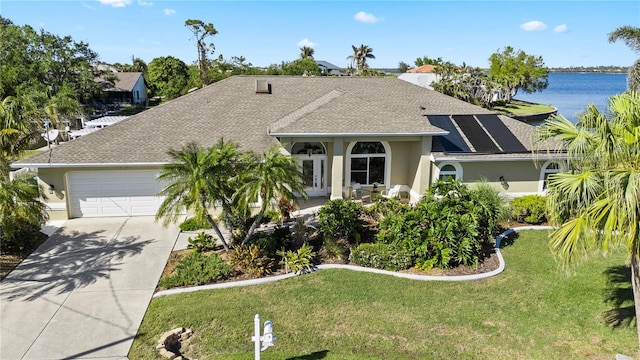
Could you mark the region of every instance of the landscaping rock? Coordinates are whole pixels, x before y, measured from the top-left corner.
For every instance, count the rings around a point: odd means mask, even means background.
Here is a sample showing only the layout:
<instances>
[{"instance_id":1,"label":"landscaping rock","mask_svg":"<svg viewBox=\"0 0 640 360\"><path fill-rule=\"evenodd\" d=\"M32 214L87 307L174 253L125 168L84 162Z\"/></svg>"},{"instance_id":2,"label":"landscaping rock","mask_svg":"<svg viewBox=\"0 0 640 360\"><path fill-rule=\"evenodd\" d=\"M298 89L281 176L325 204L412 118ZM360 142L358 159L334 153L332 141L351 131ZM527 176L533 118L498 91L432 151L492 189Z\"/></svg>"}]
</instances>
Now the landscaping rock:
<instances>
[{"instance_id":1,"label":"landscaping rock","mask_svg":"<svg viewBox=\"0 0 640 360\"><path fill-rule=\"evenodd\" d=\"M191 329L187 329L180 327L163 333L158 342L155 349L158 349L160 355L169 359L190 360L180 354L181 342L187 340L193 335L193 331Z\"/></svg>"}]
</instances>

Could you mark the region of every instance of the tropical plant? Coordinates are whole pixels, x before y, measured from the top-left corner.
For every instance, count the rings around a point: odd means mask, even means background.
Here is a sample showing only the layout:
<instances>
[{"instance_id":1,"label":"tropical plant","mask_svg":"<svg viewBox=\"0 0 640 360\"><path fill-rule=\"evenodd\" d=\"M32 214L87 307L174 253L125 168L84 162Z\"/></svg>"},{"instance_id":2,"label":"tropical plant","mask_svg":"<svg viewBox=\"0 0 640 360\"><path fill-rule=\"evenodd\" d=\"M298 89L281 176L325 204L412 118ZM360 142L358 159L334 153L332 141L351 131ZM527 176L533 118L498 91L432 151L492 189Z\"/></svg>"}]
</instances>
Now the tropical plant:
<instances>
[{"instance_id":1,"label":"tropical plant","mask_svg":"<svg viewBox=\"0 0 640 360\"><path fill-rule=\"evenodd\" d=\"M595 105L589 105L586 110L578 115L578 122L574 124L563 117L554 117L547 120L536 132L540 139L561 140L565 145L568 167L566 172L551 174L548 179L547 208L550 223L558 227L550 234L550 244L554 251L567 265L580 258L585 252L600 249L606 251L610 246L619 245L626 247L631 266L631 274L636 314L640 314L640 206L640 96L637 90L612 96L608 102L607 112L601 113ZM638 333L640 341L640 316L636 316Z\"/></svg>"},{"instance_id":2,"label":"tropical plant","mask_svg":"<svg viewBox=\"0 0 640 360\"><path fill-rule=\"evenodd\" d=\"M188 244L187 248L192 249L196 251L202 252L207 251L214 250L216 246L216 242L212 235L208 234L204 232L199 232L194 238L190 237L188 239Z\"/></svg>"},{"instance_id":3,"label":"tropical plant","mask_svg":"<svg viewBox=\"0 0 640 360\"><path fill-rule=\"evenodd\" d=\"M193 286L207 284L226 279L229 275L231 271L231 266L221 259L219 255L215 253L207 254L198 251L194 251L180 260L176 266L174 274L170 276L160 279L158 286L162 288L169 288L181 286Z\"/></svg>"},{"instance_id":4,"label":"tropical plant","mask_svg":"<svg viewBox=\"0 0 640 360\"><path fill-rule=\"evenodd\" d=\"M24 174L18 175L11 181L8 169L4 167L0 169L0 239L2 243L3 250L8 251L8 250L21 251L29 246L36 238L41 227L48 219L47 208L39 199L39 191L37 183L32 176Z\"/></svg>"},{"instance_id":5,"label":"tropical plant","mask_svg":"<svg viewBox=\"0 0 640 360\"><path fill-rule=\"evenodd\" d=\"M365 243L357 246L351 252L351 260L356 264L362 266L375 268L392 271L398 271L410 268L413 264L413 260L411 254L405 250L396 246L383 243Z\"/></svg>"},{"instance_id":6,"label":"tropical plant","mask_svg":"<svg viewBox=\"0 0 640 360\"><path fill-rule=\"evenodd\" d=\"M323 260L337 260L340 262L346 262L349 258L350 252L349 245L346 239L337 238L332 236L326 235L323 239L321 247L319 253Z\"/></svg>"},{"instance_id":7,"label":"tropical plant","mask_svg":"<svg viewBox=\"0 0 640 360\"><path fill-rule=\"evenodd\" d=\"M364 211L362 204L343 199L337 199L329 201L322 206L318 213L318 229L325 237L329 236L338 239L345 239L350 245L359 242L361 233L363 229L363 223L361 216Z\"/></svg>"},{"instance_id":8,"label":"tropical plant","mask_svg":"<svg viewBox=\"0 0 640 360\"><path fill-rule=\"evenodd\" d=\"M355 70L357 74L364 70L368 68L367 59L375 59L375 55L373 53L373 49L367 45L362 44L358 47L352 44L352 49L353 53L351 55L347 56L347 60L351 60L352 67L355 66Z\"/></svg>"},{"instance_id":9,"label":"tropical plant","mask_svg":"<svg viewBox=\"0 0 640 360\"><path fill-rule=\"evenodd\" d=\"M546 219L546 197L541 195L526 195L520 197L514 198L509 205L511 212L511 217L519 222L525 222L531 224L538 224L544 222Z\"/></svg>"},{"instance_id":10,"label":"tropical plant","mask_svg":"<svg viewBox=\"0 0 640 360\"><path fill-rule=\"evenodd\" d=\"M614 42L621 40L630 48L634 51L640 53L640 27L627 26L623 26L618 28L614 31L608 34L608 38L609 42ZM627 90L633 90L640 91L640 58L628 69L627 86Z\"/></svg>"},{"instance_id":11,"label":"tropical plant","mask_svg":"<svg viewBox=\"0 0 640 360\"><path fill-rule=\"evenodd\" d=\"M167 152L173 161L164 166L158 177L160 181L165 181L169 184L158 194L166 197L156 215L156 220L164 217L164 224L175 222L182 215L184 210L193 210L195 214L195 222L206 221L215 232L226 251L230 249L218 225L214 220L209 212L209 207L215 207L217 200L226 201L228 194L229 180L231 176L229 168L233 162L235 154L233 144L226 145L221 141L217 147L207 150L195 143L189 143L179 150L171 149ZM230 146L230 153L220 154L216 149Z\"/></svg>"},{"instance_id":12,"label":"tropical plant","mask_svg":"<svg viewBox=\"0 0 640 360\"><path fill-rule=\"evenodd\" d=\"M282 257L280 264L284 265L286 274L290 271L299 274L307 273L313 270L314 264L315 252L313 251L313 247L308 244L305 244L295 251L290 250L288 251L282 250L278 252L278 255Z\"/></svg>"},{"instance_id":13,"label":"tropical plant","mask_svg":"<svg viewBox=\"0 0 640 360\"><path fill-rule=\"evenodd\" d=\"M209 229L211 228L209 224L205 221L203 222L198 222L194 217L190 217L186 219L181 223L180 223L179 227L181 231L194 231L204 229Z\"/></svg>"},{"instance_id":14,"label":"tropical plant","mask_svg":"<svg viewBox=\"0 0 640 360\"><path fill-rule=\"evenodd\" d=\"M504 89L503 98L508 104L517 94L519 89L527 93L531 93L548 88L548 71L541 56L535 56L527 54L521 50L514 50L511 46L506 46L502 52L496 52L489 57L490 66L488 75L491 80L501 85Z\"/></svg>"},{"instance_id":15,"label":"tropical plant","mask_svg":"<svg viewBox=\"0 0 640 360\"><path fill-rule=\"evenodd\" d=\"M255 245L250 245L244 244L235 247L229 255L229 263L238 271L258 277L262 277L272 273L274 265L274 259L269 256L266 251Z\"/></svg>"},{"instance_id":16,"label":"tropical plant","mask_svg":"<svg viewBox=\"0 0 640 360\"><path fill-rule=\"evenodd\" d=\"M260 223L265 212L269 207L273 207L273 202L284 199L297 205L297 196L307 199L307 195L301 182L302 172L296 159L283 153L280 146L276 146L260 156L254 155L252 161L247 160L247 169L237 178L239 186L235 196L238 205L248 208L250 204L260 202L260 206L257 216L248 231L242 243L246 244Z\"/></svg>"},{"instance_id":17,"label":"tropical plant","mask_svg":"<svg viewBox=\"0 0 640 360\"><path fill-rule=\"evenodd\" d=\"M300 56L301 59L313 58L313 56L315 51L313 48L306 46L304 46L300 48L301 53Z\"/></svg>"}]
</instances>

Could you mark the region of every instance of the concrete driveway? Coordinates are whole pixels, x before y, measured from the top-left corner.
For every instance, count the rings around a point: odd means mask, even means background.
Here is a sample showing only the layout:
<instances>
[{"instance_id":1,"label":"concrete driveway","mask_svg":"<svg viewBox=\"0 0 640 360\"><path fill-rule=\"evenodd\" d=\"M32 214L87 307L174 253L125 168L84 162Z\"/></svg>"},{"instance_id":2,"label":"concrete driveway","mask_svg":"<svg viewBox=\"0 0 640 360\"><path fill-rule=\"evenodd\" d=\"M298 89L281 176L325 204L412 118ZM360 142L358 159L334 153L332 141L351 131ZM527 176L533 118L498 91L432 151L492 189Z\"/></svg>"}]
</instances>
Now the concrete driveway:
<instances>
[{"instance_id":1,"label":"concrete driveway","mask_svg":"<svg viewBox=\"0 0 640 360\"><path fill-rule=\"evenodd\" d=\"M153 294L156 285L179 233L177 225L165 228L151 217L132 217L128 218L73 219L68 221L16 269L0 282L0 359L125 359Z\"/></svg>"}]
</instances>

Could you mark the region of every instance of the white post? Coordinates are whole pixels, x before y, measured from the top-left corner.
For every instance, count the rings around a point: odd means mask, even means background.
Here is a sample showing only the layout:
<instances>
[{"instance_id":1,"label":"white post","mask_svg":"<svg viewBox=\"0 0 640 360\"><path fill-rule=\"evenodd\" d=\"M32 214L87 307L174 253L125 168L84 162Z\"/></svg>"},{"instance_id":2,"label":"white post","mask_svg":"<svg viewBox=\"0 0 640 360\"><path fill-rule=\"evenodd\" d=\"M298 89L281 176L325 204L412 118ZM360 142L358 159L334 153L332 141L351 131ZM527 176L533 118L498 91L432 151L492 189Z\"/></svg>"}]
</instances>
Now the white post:
<instances>
[{"instance_id":1,"label":"white post","mask_svg":"<svg viewBox=\"0 0 640 360\"><path fill-rule=\"evenodd\" d=\"M261 353L260 340L260 318L259 314L256 314L254 318L254 336L252 340L254 341L254 348L255 360L260 360Z\"/></svg>"}]
</instances>

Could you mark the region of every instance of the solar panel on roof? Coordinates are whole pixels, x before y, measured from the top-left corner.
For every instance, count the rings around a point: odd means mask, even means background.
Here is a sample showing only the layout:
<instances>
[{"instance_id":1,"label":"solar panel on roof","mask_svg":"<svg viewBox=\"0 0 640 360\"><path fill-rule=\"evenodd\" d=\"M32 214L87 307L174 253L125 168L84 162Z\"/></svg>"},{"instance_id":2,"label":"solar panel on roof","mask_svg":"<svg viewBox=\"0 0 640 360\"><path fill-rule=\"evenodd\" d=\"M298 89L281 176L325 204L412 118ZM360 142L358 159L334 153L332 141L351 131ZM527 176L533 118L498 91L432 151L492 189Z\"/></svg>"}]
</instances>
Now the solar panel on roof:
<instances>
[{"instance_id":1,"label":"solar panel on roof","mask_svg":"<svg viewBox=\"0 0 640 360\"><path fill-rule=\"evenodd\" d=\"M449 134L445 136L437 136L440 142L444 148L445 152L470 152L471 150L448 115L426 115L431 124L449 132Z\"/></svg>"},{"instance_id":2,"label":"solar panel on roof","mask_svg":"<svg viewBox=\"0 0 640 360\"><path fill-rule=\"evenodd\" d=\"M453 118L458 126L473 146L477 152L488 153L496 153L501 151L472 115L454 115Z\"/></svg>"},{"instance_id":3,"label":"solar panel on roof","mask_svg":"<svg viewBox=\"0 0 640 360\"><path fill-rule=\"evenodd\" d=\"M482 115L475 115L478 120L492 136L503 150L506 152L529 152L520 141L507 127L496 114L484 114Z\"/></svg>"}]
</instances>

